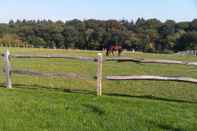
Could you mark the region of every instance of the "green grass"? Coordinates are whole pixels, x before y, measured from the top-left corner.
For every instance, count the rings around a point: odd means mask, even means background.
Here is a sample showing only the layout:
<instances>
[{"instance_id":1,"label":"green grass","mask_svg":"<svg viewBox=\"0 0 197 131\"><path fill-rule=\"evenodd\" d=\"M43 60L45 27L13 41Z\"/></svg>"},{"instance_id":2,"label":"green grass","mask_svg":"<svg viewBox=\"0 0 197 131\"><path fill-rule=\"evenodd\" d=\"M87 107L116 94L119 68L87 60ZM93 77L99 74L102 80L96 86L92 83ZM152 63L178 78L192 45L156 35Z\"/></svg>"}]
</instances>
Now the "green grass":
<instances>
[{"instance_id":1,"label":"green grass","mask_svg":"<svg viewBox=\"0 0 197 131\"><path fill-rule=\"evenodd\" d=\"M14 88L8 89L3 88L4 78L1 71L0 82L1 86L0 91L0 130L13 131L11 130L22 131L46 130L57 131L61 130L72 131L80 130L89 131L107 131L111 130L118 131L135 130L133 131L154 130L194 131L197 130L197 88L195 84L175 82L153 81L103 81L103 91L104 95L101 97L95 97L96 83L94 77L96 73L96 63L90 62L83 62L75 60L53 59L12 59L12 68L17 69L28 69L45 72L72 72L77 73L85 79L75 79L53 78L13 75L12 79ZM181 76L185 76L197 78L197 67L193 66L152 64L140 64L129 62L122 63L114 62L104 62L104 68L103 75L158 75ZM60 54L80 56L95 56L99 52L91 51L69 50L26 49L10 48L11 54ZM126 52L122 55L137 58L166 59L189 61L197 61L197 57L189 56L181 56L175 55L142 53L138 52L134 54ZM1 54L4 49L0 49ZM0 67L2 69L2 61Z\"/></svg>"}]
</instances>

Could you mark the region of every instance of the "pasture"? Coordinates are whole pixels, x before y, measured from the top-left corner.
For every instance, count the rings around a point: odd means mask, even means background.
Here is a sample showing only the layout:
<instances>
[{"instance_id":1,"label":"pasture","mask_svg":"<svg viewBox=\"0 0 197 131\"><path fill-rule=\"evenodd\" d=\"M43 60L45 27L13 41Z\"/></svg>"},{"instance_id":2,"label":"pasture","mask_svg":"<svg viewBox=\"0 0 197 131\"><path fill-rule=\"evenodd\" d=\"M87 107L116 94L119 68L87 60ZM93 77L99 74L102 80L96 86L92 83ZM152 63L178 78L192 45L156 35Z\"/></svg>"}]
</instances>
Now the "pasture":
<instances>
[{"instance_id":1,"label":"pasture","mask_svg":"<svg viewBox=\"0 0 197 131\"><path fill-rule=\"evenodd\" d=\"M57 131L62 130L73 131L77 130L88 131L107 131L111 130L118 131L123 131L132 130L136 131L147 130L156 131L160 130L195 131L197 128L197 85L193 84L180 82L152 81L113 81L103 80L103 97L96 97L96 80L94 79L96 72L96 63L73 60L57 59L19 59L15 58L11 60L12 69L29 69L42 72L66 72L75 73L79 75L81 79L50 78L46 77L37 77L13 74L12 78L13 84L13 89L7 89L3 87L4 79L2 70L1 71L0 82L1 86L0 91L0 130L6 130L10 131L15 130L21 131L47 130ZM105 62L103 65L103 75L154 75L183 76L197 78L197 66L174 65L152 64L142 64L130 62L125 62L121 63L115 62ZM10 48L11 54L64 54L70 56L96 56L98 52L94 51L67 50L34 49ZM197 61L197 57L191 56L183 56L172 54L162 54L138 53L124 52L124 56L139 58L166 59L188 61ZM0 68L2 69L3 63L1 57ZM0 52L3 53L3 49L1 47Z\"/></svg>"}]
</instances>

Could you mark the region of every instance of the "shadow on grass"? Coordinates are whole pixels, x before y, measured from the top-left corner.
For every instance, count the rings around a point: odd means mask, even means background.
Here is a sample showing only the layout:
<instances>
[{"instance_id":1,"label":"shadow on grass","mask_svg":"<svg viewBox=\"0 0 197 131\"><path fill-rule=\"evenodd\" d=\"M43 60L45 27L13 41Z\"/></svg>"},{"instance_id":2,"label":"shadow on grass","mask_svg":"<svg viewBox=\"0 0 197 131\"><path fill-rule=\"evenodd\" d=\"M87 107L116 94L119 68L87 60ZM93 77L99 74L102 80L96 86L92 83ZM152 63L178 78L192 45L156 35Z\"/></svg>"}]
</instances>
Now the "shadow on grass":
<instances>
[{"instance_id":1,"label":"shadow on grass","mask_svg":"<svg viewBox=\"0 0 197 131\"><path fill-rule=\"evenodd\" d=\"M157 123L153 121L148 122L152 125L154 125L163 130L177 131L186 131L186 129L177 127L173 127L172 125L162 123L161 125L161 123Z\"/></svg>"},{"instance_id":2,"label":"shadow on grass","mask_svg":"<svg viewBox=\"0 0 197 131\"><path fill-rule=\"evenodd\" d=\"M171 99L158 97L150 95L137 96L122 94L120 94L116 93L118 94L114 93L106 93L106 95L111 96L127 97L131 98L146 99L152 100L163 101L169 102L184 103L197 104L197 102L184 100Z\"/></svg>"},{"instance_id":3,"label":"shadow on grass","mask_svg":"<svg viewBox=\"0 0 197 131\"><path fill-rule=\"evenodd\" d=\"M70 93L75 93L87 95L96 95L96 91L87 90L83 89L72 89L61 87L57 88L46 86L35 84L31 85L19 84L13 84L14 89L15 88L26 89L36 90L45 89L50 90L63 92ZM193 101L182 100L172 99L164 98L148 95L137 96L124 94L114 93L106 93L103 95L110 96L115 96L122 97L133 98L144 99L160 101L171 102L182 103L197 104L197 102ZM0 87L4 87L4 84L0 84Z\"/></svg>"},{"instance_id":4,"label":"shadow on grass","mask_svg":"<svg viewBox=\"0 0 197 131\"><path fill-rule=\"evenodd\" d=\"M87 90L81 89L72 89L61 87L58 88L46 86L35 84L31 85L19 84L13 84L13 86L14 88L25 89L38 90L43 89L55 91L70 93L76 93L83 94L94 95L97 93L94 91Z\"/></svg>"},{"instance_id":5,"label":"shadow on grass","mask_svg":"<svg viewBox=\"0 0 197 131\"><path fill-rule=\"evenodd\" d=\"M92 112L99 115L104 115L105 113L104 109L103 109L100 107L96 105L88 104L83 104L83 106Z\"/></svg>"}]
</instances>

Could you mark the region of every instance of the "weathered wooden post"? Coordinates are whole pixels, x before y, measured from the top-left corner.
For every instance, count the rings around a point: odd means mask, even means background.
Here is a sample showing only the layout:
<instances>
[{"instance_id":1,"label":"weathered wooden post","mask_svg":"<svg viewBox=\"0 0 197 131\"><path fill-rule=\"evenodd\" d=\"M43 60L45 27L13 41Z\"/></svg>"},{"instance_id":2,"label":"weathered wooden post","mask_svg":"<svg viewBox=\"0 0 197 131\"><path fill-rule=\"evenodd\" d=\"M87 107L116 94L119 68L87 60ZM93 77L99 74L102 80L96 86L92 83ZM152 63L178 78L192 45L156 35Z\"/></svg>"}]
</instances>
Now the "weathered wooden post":
<instances>
[{"instance_id":1,"label":"weathered wooden post","mask_svg":"<svg viewBox=\"0 0 197 131\"><path fill-rule=\"evenodd\" d=\"M6 81L5 86L8 88L12 88L11 75L11 67L10 63L9 58L10 53L8 49L6 49L4 53L4 69Z\"/></svg>"},{"instance_id":2,"label":"weathered wooden post","mask_svg":"<svg viewBox=\"0 0 197 131\"><path fill-rule=\"evenodd\" d=\"M101 96L102 94L102 69L103 57L102 53L98 53L97 60L97 96Z\"/></svg>"}]
</instances>

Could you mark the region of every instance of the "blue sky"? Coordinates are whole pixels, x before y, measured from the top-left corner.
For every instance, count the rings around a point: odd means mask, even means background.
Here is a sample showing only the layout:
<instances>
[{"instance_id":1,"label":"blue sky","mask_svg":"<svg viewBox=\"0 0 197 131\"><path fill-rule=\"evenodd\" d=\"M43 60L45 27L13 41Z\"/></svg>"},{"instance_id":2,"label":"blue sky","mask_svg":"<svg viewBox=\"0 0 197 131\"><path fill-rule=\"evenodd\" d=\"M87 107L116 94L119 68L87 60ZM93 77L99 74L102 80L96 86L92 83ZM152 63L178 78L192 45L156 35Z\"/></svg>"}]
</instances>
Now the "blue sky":
<instances>
[{"instance_id":1,"label":"blue sky","mask_svg":"<svg viewBox=\"0 0 197 131\"><path fill-rule=\"evenodd\" d=\"M59 20L63 20L63 21L72 19L76 18L81 19L88 19L92 18L97 19L126 19L131 20L131 19L135 20L139 17L150 18L156 18L164 21L167 19L172 19L178 21L189 21L197 17L197 0L2 0L0 3L0 22L7 22L11 19L44 19Z\"/></svg>"}]
</instances>

